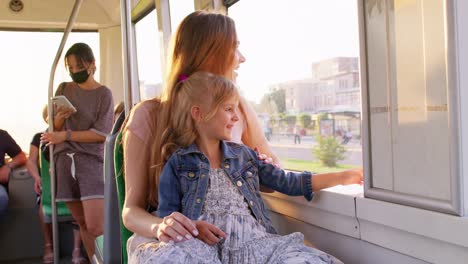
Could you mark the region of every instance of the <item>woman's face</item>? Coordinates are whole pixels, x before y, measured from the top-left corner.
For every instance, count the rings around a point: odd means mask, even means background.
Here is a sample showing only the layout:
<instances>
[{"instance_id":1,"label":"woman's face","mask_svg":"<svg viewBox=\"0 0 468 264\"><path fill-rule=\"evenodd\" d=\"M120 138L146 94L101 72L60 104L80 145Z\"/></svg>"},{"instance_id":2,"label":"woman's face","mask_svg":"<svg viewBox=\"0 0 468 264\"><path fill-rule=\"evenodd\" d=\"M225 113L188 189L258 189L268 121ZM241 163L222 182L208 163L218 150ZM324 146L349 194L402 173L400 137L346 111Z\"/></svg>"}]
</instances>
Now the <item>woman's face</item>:
<instances>
[{"instance_id":1,"label":"woman's face","mask_svg":"<svg viewBox=\"0 0 468 264\"><path fill-rule=\"evenodd\" d=\"M71 73L75 73L83 70L89 68L89 65L82 65L82 63L78 61L75 55L72 54L67 57L67 59L68 71Z\"/></svg>"},{"instance_id":2,"label":"woman's face","mask_svg":"<svg viewBox=\"0 0 468 264\"><path fill-rule=\"evenodd\" d=\"M246 59L245 58L239 50L237 47L236 49L231 67L226 74L226 76L230 76L231 78L231 80L236 81L237 75L238 75L237 70L239 67L241 63L245 62Z\"/></svg>"},{"instance_id":3,"label":"woman's face","mask_svg":"<svg viewBox=\"0 0 468 264\"><path fill-rule=\"evenodd\" d=\"M90 63L86 63L85 61L84 65L81 61L79 61L75 55L71 54L67 58L68 69L71 77L74 82L79 83L77 84L83 83L90 79L93 80L93 76L95 68L94 62Z\"/></svg>"}]
</instances>

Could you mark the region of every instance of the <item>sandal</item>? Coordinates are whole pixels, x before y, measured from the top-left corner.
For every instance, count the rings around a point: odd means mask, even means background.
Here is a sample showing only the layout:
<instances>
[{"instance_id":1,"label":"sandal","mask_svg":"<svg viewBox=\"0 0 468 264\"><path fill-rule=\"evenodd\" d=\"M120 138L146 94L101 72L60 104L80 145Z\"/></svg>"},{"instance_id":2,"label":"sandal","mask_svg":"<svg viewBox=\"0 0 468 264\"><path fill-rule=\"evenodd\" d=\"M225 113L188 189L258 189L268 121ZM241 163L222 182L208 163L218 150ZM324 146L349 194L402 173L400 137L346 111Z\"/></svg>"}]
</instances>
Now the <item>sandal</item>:
<instances>
[{"instance_id":1,"label":"sandal","mask_svg":"<svg viewBox=\"0 0 468 264\"><path fill-rule=\"evenodd\" d=\"M46 264L50 264L54 262L54 261L53 244L45 244L44 246L44 250L43 263ZM44 253L48 250L50 251L48 253Z\"/></svg>"},{"instance_id":2,"label":"sandal","mask_svg":"<svg viewBox=\"0 0 468 264\"><path fill-rule=\"evenodd\" d=\"M82 256L81 253L81 248L75 248L73 249L72 258L72 263L75 264L86 264L88 263L87 259Z\"/></svg>"}]
</instances>

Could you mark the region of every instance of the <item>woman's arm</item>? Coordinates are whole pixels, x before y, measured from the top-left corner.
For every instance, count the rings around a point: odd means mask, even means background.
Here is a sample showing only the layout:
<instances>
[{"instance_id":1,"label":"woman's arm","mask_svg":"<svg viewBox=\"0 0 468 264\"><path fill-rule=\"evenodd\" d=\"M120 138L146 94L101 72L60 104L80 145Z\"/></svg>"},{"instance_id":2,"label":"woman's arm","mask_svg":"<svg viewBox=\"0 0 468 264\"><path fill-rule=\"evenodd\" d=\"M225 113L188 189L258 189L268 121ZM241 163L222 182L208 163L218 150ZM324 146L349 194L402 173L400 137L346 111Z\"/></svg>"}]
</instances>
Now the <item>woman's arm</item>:
<instances>
[{"instance_id":1,"label":"woman's arm","mask_svg":"<svg viewBox=\"0 0 468 264\"><path fill-rule=\"evenodd\" d=\"M106 137L91 130L81 131L75 131L67 130L69 131L47 132L43 133L41 137L41 142L48 142L48 144L58 144L63 142L67 140L67 132L69 135L68 141L71 141L87 143L99 143L105 141Z\"/></svg>"},{"instance_id":2,"label":"woman's arm","mask_svg":"<svg viewBox=\"0 0 468 264\"><path fill-rule=\"evenodd\" d=\"M251 105L247 102L245 98L241 97L240 104L243 111L244 116L246 125L244 128L242 135L242 143L253 149L257 148L261 154L264 154L272 159L274 164L280 164L280 160L278 158L273 152L270 147L268 142L266 139L255 112Z\"/></svg>"},{"instance_id":3,"label":"woman's arm","mask_svg":"<svg viewBox=\"0 0 468 264\"><path fill-rule=\"evenodd\" d=\"M147 204L148 176L149 158L150 156L149 149L142 140L129 130L126 130L123 137L125 184L126 195L122 215L124 225L131 231L143 236L150 237L155 237L162 241L167 242L171 240L176 241L178 236L189 238L191 233L194 237L198 235L198 231L193 222L181 214L176 212L162 219L151 214L146 210Z\"/></svg>"},{"instance_id":4,"label":"woman's arm","mask_svg":"<svg viewBox=\"0 0 468 264\"><path fill-rule=\"evenodd\" d=\"M163 220L152 215L146 210L147 204L147 195L149 156L150 156L149 149L145 146L144 142L128 129L123 135L124 164L125 186L125 200L122 215L124 225L131 231L147 237L155 237L157 225Z\"/></svg>"},{"instance_id":5,"label":"woman's arm","mask_svg":"<svg viewBox=\"0 0 468 264\"><path fill-rule=\"evenodd\" d=\"M259 122L256 114L254 110L251 106L245 99L246 98L241 97L240 104L244 114L245 124L244 129L242 135L242 142L247 146L258 151L259 157L267 159L270 157L275 166L281 167L280 159L275 155L272 151L263 133ZM273 190L261 184L260 189L262 192L271 193L274 191Z\"/></svg>"},{"instance_id":6,"label":"woman's arm","mask_svg":"<svg viewBox=\"0 0 468 264\"><path fill-rule=\"evenodd\" d=\"M41 194L41 178L39 172L38 166L37 166L39 158L39 149L35 146L31 144L30 146L29 155L28 161L27 161L26 165L28 173L34 178L35 182L34 187L35 191L37 194Z\"/></svg>"}]
</instances>

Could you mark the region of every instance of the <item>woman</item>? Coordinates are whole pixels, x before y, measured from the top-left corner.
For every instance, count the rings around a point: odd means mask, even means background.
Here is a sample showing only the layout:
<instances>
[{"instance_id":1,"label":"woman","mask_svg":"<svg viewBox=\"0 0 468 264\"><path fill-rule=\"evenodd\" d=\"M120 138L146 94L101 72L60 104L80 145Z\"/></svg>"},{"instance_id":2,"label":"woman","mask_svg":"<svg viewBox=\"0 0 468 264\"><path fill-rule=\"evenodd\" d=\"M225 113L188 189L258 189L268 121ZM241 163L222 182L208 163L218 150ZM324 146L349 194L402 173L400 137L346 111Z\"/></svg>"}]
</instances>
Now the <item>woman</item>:
<instances>
[{"instance_id":1,"label":"woman","mask_svg":"<svg viewBox=\"0 0 468 264\"><path fill-rule=\"evenodd\" d=\"M57 181L57 188L56 201L65 201L73 217L80 227L81 235L89 258L91 259L94 253L94 242L97 236L101 235L103 231L104 208L103 203L104 194L103 169L103 149L106 136L112 129L113 119L113 101L110 89L94 80L94 74L96 70L95 60L92 50L86 43L76 43L65 53L65 64L69 71L73 82L61 84L55 95L65 95L77 110L75 113L69 108L58 107L54 112L54 132L42 134L41 140L50 144L55 144L54 158Z\"/></svg>"},{"instance_id":2,"label":"woman","mask_svg":"<svg viewBox=\"0 0 468 264\"><path fill-rule=\"evenodd\" d=\"M126 194L123 212L123 219L125 226L136 234L128 242L128 255L139 254L141 259L145 259L144 254L150 254L158 248L158 241L169 242L190 239L194 236L203 241L207 242L204 231L208 229L213 233L223 233L217 227L206 222L195 226L192 221L177 211L162 219L148 212L158 207L158 194L159 176L165 161L161 152L164 143L163 139L171 132L166 130L173 110L173 101L178 91L175 87L178 82L182 81L195 72L204 71L223 76L234 81L237 75L236 70L245 59L238 49L238 41L234 21L227 16L200 11L196 11L185 18L179 26L172 40L166 80L163 95L159 98L143 102L134 108L125 127L123 140L125 169ZM261 152L272 158L273 162L278 163L278 159L273 154L263 134L255 113L244 98L240 98L240 120L234 128L232 141L242 143L252 148L257 148ZM147 239L143 237L159 239ZM151 145L151 149L146 148Z\"/></svg>"},{"instance_id":3,"label":"woman","mask_svg":"<svg viewBox=\"0 0 468 264\"><path fill-rule=\"evenodd\" d=\"M35 179L34 189L37 195L37 202L39 206L39 222L40 222L44 240L44 248L43 263L53 263L54 257L53 251L52 224L44 222L44 217L42 205L42 182L40 172L40 162L39 157L41 133L36 133L33 138L30 145L29 155L27 165L28 173ZM73 228L73 241L72 264L78 264L85 263L85 259L81 255L81 240L80 233L78 228ZM42 112L43 120L47 123L48 108L46 104Z\"/></svg>"}]
</instances>

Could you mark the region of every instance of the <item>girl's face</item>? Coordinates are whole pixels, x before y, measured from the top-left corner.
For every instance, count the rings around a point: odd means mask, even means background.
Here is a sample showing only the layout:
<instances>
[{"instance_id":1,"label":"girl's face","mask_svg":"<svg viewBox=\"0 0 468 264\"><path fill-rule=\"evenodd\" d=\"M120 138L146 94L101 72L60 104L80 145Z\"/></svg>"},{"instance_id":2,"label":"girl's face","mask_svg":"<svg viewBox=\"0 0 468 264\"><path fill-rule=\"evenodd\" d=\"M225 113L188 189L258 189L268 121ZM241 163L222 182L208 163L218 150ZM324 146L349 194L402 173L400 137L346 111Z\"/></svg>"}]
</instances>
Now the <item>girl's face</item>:
<instances>
[{"instance_id":1,"label":"girl's face","mask_svg":"<svg viewBox=\"0 0 468 264\"><path fill-rule=\"evenodd\" d=\"M210 120L201 122L199 127L200 129L199 134L205 134L209 139L224 140L231 140L232 136L232 130L235 123L239 120L238 111L238 106L239 102L237 98L231 98L220 104L220 105L216 113Z\"/></svg>"},{"instance_id":2,"label":"girl's face","mask_svg":"<svg viewBox=\"0 0 468 264\"><path fill-rule=\"evenodd\" d=\"M237 75L237 69L239 68L240 64L246 61L245 57L242 54L239 50L237 47L234 55L233 62L230 68L226 74L226 76L229 76L232 81L236 81Z\"/></svg>"}]
</instances>

